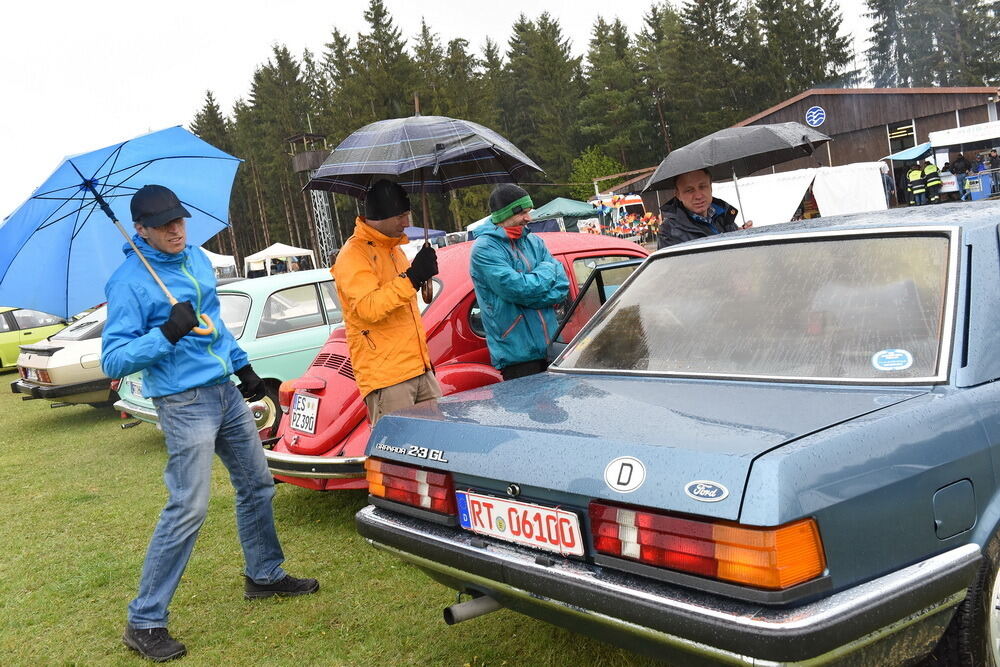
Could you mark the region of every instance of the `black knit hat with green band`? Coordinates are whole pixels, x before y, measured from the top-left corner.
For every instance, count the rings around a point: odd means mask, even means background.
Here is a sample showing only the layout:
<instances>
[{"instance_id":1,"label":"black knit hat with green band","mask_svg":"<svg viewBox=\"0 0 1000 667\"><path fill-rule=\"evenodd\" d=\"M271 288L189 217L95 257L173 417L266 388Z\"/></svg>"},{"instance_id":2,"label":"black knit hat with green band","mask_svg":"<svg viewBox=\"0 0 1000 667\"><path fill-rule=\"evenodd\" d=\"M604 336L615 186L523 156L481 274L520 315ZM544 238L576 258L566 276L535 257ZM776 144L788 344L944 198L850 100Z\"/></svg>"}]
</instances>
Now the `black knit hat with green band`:
<instances>
[{"instance_id":1,"label":"black knit hat with green band","mask_svg":"<svg viewBox=\"0 0 1000 667\"><path fill-rule=\"evenodd\" d=\"M489 205L493 223L498 224L516 214L526 210L534 208L531 198L524 189L514 184L504 183L496 186L489 198Z\"/></svg>"}]
</instances>

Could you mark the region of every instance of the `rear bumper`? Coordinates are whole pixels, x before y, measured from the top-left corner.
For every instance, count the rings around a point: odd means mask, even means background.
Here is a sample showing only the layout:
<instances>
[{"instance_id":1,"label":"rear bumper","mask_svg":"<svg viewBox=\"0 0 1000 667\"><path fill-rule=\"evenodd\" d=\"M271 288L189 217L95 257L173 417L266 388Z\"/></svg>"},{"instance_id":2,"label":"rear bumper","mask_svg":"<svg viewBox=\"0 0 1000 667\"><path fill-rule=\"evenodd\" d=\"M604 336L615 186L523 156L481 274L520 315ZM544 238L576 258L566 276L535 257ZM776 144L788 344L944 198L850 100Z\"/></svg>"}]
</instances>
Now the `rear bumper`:
<instances>
[{"instance_id":1,"label":"rear bumper","mask_svg":"<svg viewBox=\"0 0 1000 667\"><path fill-rule=\"evenodd\" d=\"M106 378L64 385L40 385L21 379L13 381L10 386L12 392L26 394L36 398L53 400L70 398L76 396L82 396L87 399L81 402L95 402L101 400L101 393L105 394L102 400L109 400L111 392L110 380ZM88 394L92 396L83 396Z\"/></svg>"},{"instance_id":2,"label":"rear bumper","mask_svg":"<svg viewBox=\"0 0 1000 667\"><path fill-rule=\"evenodd\" d=\"M361 478L365 477L364 463L367 457L363 456L351 457L328 457L301 455L264 449L269 470L274 475L296 478L327 479L338 479Z\"/></svg>"},{"instance_id":3,"label":"rear bumper","mask_svg":"<svg viewBox=\"0 0 1000 667\"><path fill-rule=\"evenodd\" d=\"M821 664L839 661L850 655L853 662L863 656L866 664L885 664L927 652L939 638L980 565L980 549L974 544L957 548L859 586L795 607L766 607L695 591L578 561L540 557L538 552L425 522L369 505L356 515L357 529L370 543L420 567L438 581L454 588L488 594L512 609L666 659L677 658L679 664L705 663L756 664L796 663Z\"/></svg>"},{"instance_id":4,"label":"rear bumper","mask_svg":"<svg viewBox=\"0 0 1000 667\"><path fill-rule=\"evenodd\" d=\"M113 404L114 409L128 414L139 420L154 424L158 424L158 415L154 409L150 409L127 402L123 400L119 400Z\"/></svg>"}]
</instances>

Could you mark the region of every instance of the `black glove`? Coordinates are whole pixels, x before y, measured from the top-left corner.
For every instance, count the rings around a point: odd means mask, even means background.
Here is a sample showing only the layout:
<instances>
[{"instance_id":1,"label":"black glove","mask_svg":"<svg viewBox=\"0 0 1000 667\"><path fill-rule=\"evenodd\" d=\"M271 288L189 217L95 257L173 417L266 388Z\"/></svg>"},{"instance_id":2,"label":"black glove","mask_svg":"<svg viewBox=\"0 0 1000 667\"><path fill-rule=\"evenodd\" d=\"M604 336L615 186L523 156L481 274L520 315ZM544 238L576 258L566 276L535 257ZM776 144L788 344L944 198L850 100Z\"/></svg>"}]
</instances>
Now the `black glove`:
<instances>
[{"instance_id":1,"label":"black glove","mask_svg":"<svg viewBox=\"0 0 1000 667\"><path fill-rule=\"evenodd\" d=\"M407 276L415 288L418 289L431 277L438 274L438 267L436 253L433 247L429 245L424 245L415 256L406 272Z\"/></svg>"},{"instance_id":2,"label":"black glove","mask_svg":"<svg viewBox=\"0 0 1000 667\"><path fill-rule=\"evenodd\" d=\"M179 340L194 328L199 323L193 307L189 301L183 301L173 305L168 319L164 324L160 325L161 330L168 341L176 345Z\"/></svg>"},{"instance_id":3,"label":"black glove","mask_svg":"<svg viewBox=\"0 0 1000 667\"><path fill-rule=\"evenodd\" d=\"M255 372L249 364L235 371L235 373L240 381L238 388L245 399L249 401L257 401L262 399L266 394L266 386L264 382Z\"/></svg>"}]
</instances>

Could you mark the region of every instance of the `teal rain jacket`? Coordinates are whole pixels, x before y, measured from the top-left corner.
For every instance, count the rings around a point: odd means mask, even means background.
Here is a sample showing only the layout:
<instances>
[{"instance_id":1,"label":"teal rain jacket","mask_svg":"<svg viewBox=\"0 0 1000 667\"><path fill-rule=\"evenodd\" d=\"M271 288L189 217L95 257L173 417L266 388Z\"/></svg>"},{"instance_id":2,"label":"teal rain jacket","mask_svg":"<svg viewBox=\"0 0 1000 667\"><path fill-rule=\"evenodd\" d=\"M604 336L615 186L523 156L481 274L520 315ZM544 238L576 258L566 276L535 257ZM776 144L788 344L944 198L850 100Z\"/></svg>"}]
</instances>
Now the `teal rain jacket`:
<instances>
[{"instance_id":1,"label":"teal rain jacket","mask_svg":"<svg viewBox=\"0 0 1000 667\"><path fill-rule=\"evenodd\" d=\"M132 239L178 301L190 301L197 313L206 313L216 325L211 335L186 334L173 346L158 327L168 319L172 306L129 245L122 247L127 258L104 286L108 305L108 315L102 336L102 369L110 378L119 378L139 370L143 370L143 396L158 397L173 394L197 387L219 384L227 381L232 373L248 363L248 357L225 326L221 315L214 271L205 253L192 245L176 255L159 252L136 234Z\"/></svg>"},{"instance_id":2,"label":"teal rain jacket","mask_svg":"<svg viewBox=\"0 0 1000 667\"><path fill-rule=\"evenodd\" d=\"M558 325L553 306L566 299L570 287L563 265L553 257L542 241L525 227L520 239L511 240L502 228L487 222L478 234L471 253L470 270L482 316L492 364L499 369L518 363L547 358L547 349Z\"/></svg>"}]
</instances>

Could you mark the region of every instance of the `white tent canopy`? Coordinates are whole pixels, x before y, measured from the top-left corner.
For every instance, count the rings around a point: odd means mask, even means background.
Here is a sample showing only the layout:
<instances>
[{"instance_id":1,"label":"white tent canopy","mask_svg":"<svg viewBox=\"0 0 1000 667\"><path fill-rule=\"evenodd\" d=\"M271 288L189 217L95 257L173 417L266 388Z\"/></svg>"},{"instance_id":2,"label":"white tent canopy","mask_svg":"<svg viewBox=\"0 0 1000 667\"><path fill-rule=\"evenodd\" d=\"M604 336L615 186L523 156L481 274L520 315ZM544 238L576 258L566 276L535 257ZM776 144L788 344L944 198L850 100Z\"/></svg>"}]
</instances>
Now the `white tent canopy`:
<instances>
[{"instance_id":1,"label":"white tent canopy","mask_svg":"<svg viewBox=\"0 0 1000 667\"><path fill-rule=\"evenodd\" d=\"M791 221L810 184L821 215L828 216L887 209L879 162L866 162L833 167L811 168L739 179L739 199L733 182L713 183L713 195L737 207L742 203L744 218L753 221L755 226L763 226ZM737 218L737 224L741 224L743 219Z\"/></svg>"},{"instance_id":2,"label":"white tent canopy","mask_svg":"<svg viewBox=\"0 0 1000 667\"><path fill-rule=\"evenodd\" d=\"M280 243L276 243L263 250L248 256L244 258L245 271L245 275L248 275L250 270L265 270L269 276L271 272L271 262L268 260L276 259L280 259L287 262L289 258L307 256L312 260L313 268L316 264L313 251L307 249L295 247Z\"/></svg>"},{"instance_id":3,"label":"white tent canopy","mask_svg":"<svg viewBox=\"0 0 1000 667\"><path fill-rule=\"evenodd\" d=\"M228 255L223 255L212 252L202 247L202 250L210 260L211 264L214 268L236 267L236 262L234 256Z\"/></svg>"},{"instance_id":4,"label":"white tent canopy","mask_svg":"<svg viewBox=\"0 0 1000 667\"><path fill-rule=\"evenodd\" d=\"M1000 138L1000 121L992 121L984 123L959 127L928 133L928 139L935 148L939 147L956 146L963 144L984 142Z\"/></svg>"},{"instance_id":5,"label":"white tent canopy","mask_svg":"<svg viewBox=\"0 0 1000 667\"><path fill-rule=\"evenodd\" d=\"M212 252L204 248L200 248L209 259L217 278L232 278L237 276L237 267L235 257L228 255L223 255Z\"/></svg>"}]
</instances>

